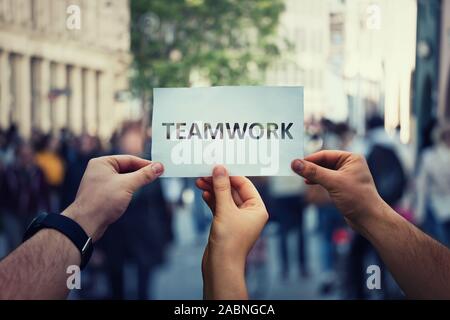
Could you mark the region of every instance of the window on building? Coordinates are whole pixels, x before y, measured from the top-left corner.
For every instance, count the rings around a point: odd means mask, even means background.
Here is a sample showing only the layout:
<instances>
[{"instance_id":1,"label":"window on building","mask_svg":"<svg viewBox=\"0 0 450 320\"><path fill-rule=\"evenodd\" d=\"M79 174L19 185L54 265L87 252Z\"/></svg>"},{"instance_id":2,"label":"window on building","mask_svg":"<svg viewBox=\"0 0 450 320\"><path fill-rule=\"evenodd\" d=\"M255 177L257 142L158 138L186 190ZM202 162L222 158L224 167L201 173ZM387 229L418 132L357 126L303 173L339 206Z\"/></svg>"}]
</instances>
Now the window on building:
<instances>
[{"instance_id":1,"label":"window on building","mask_svg":"<svg viewBox=\"0 0 450 320\"><path fill-rule=\"evenodd\" d=\"M446 118L449 122L450 118L450 67L447 74L447 88L446 93L445 112Z\"/></svg>"},{"instance_id":2,"label":"window on building","mask_svg":"<svg viewBox=\"0 0 450 320\"><path fill-rule=\"evenodd\" d=\"M50 85L50 91L51 91L57 88L57 82L56 84L57 78L56 74L57 72L57 67L56 63L52 62L50 64L50 77L49 81ZM50 119L49 123L51 124L52 128L52 130L56 120L55 117L55 109L56 107L54 101L56 99L49 97L50 105Z\"/></svg>"},{"instance_id":3,"label":"window on building","mask_svg":"<svg viewBox=\"0 0 450 320\"><path fill-rule=\"evenodd\" d=\"M82 104L81 112L82 114L81 119L82 117L82 131L86 133L87 127L87 71L86 69L82 69L82 74L81 78L82 82L81 90Z\"/></svg>"},{"instance_id":4,"label":"window on building","mask_svg":"<svg viewBox=\"0 0 450 320\"><path fill-rule=\"evenodd\" d=\"M102 90L102 86L101 81L102 73L100 72L96 72L96 90L95 94L96 98L95 117L95 124L97 132L98 134L98 130L100 129L100 108L101 102L102 96L101 98Z\"/></svg>"},{"instance_id":5,"label":"window on building","mask_svg":"<svg viewBox=\"0 0 450 320\"><path fill-rule=\"evenodd\" d=\"M37 0L31 0L30 2L31 26L33 30L37 30L39 28L38 21L39 12L38 11L38 5Z\"/></svg>"},{"instance_id":6,"label":"window on building","mask_svg":"<svg viewBox=\"0 0 450 320\"><path fill-rule=\"evenodd\" d=\"M30 83L31 93L31 115L32 127L39 128L40 124L40 94L38 86L39 82L39 59L34 57L31 60L31 73L30 77L31 85Z\"/></svg>"},{"instance_id":7,"label":"window on building","mask_svg":"<svg viewBox=\"0 0 450 320\"><path fill-rule=\"evenodd\" d=\"M5 22L10 22L12 17L11 14L12 14L11 9L11 2L9 1L2 1L0 4L0 22L4 23Z\"/></svg>"},{"instance_id":8,"label":"window on building","mask_svg":"<svg viewBox=\"0 0 450 320\"><path fill-rule=\"evenodd\" d=\"M72 99L70 99L70 97L73 93L73 89L74 83L73 85L72 80L73 66L67 64L66 69L66 82L68 91L68 95L69 99L68 98L67 105L66 122L70 128L70 126L71 126L74 120L73 118L72 120L72 110L76 107L72 105Z\"/></svg>"},{"instance_id":9,"label":"window on building","mask_svg":"<svg viewBox=\"0 0 450 320\"><path fill-rule=\"evenodd\" d=\"M11 95L9 113L9 123L15 123L14 111L16 108L17 91L16 84L17 70L16 59L16 55L14 54L10 54L9 58L10 72L10 85L9 83Z\"/></svg>"}]
</instances>

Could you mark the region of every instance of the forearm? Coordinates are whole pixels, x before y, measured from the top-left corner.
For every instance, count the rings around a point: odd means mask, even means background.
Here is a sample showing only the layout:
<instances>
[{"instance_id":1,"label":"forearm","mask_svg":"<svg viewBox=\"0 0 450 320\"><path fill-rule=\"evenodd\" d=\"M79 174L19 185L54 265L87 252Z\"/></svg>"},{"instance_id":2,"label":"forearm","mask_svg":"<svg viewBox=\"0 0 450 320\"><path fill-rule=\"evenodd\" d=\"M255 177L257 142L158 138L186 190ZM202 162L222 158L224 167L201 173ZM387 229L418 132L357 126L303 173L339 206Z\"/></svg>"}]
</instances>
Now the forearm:
<instances>
[{"instance_id":1,"label":"forearm","mask_svg":"<svg viewBox=\"0 0 450 320\"><path fill-rule=\"evenodd\" d=\"M40 231L0 262L0 299L66 299L68 292L68 288L66 283L68 275L66 272L69 265L80 265L80 253L73 243L65 236L57 231L49 229L45 229Z\"/></svg>"},{"instance_id":2,"label":"forearm","mask_svg":"<svg viewBox=\"0 0 450 320\"><path fill-rule=\"evenodd\" d=\"M426 299L450 299L450 250L428 236L413 225L405 220L386 204L384 202L380 210L372 215L374 217L361 228L361 232L374 246L402 289L409 298Z\"/></svg>"},{"instance_id":3,"label":"forearm","mask_svg":"<svg viewBox=\"0 0 450 320\"><path fill-rule=\"evenodd\" d=\"M207 255L205 258L205 264L203 272L204 289L203 290L204 299L209 300L248 300L248 295L245 280L245 261L236 261L225 254L220 254L209 249Z\"/></svg>"}]
</instances>

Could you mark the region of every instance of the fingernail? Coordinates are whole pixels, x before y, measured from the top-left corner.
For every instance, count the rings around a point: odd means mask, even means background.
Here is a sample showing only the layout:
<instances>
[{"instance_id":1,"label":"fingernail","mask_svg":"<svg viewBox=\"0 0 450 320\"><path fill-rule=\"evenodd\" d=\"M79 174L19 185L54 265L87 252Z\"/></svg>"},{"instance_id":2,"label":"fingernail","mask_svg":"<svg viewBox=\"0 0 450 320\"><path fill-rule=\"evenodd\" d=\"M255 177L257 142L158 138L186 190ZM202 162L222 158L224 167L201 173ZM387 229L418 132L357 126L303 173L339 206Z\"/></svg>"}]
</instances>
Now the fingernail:
<instances>
[{"instance_id":1,"label":"fingernail","mask_svg":"<svg viewBox=\"0 0 450 320\"><path fill-rule=\"evenodd\" d=\"M304 167L304 163L301 160L297 159L295 160L294 161L292 166L294 170L294 171L299 172L301 172L302 171Z\"/></svg>"},{"instance_id":2,"label":"fingernail","mask_svg":"<svg viewBox=\"0 0 450 320\"><path fill-rule=\"evenodd\" d=\"M216 177L221 177L226 176L226 171L225 167L218 165L220 166L216 166L213 171L213 176Z\"/></svg>"},{"instance_id":3,"label":"fingernail","mask_svg":"<svg viewBox=\"0 0 450 320\"><path fill-rule=\"evenodd\" d=\"M151 167L153 171L156 175L158 175L162 174L163 170L163 165L160 163L158 162L156 162L152 164Z\"/></svg>"}]
</instances>

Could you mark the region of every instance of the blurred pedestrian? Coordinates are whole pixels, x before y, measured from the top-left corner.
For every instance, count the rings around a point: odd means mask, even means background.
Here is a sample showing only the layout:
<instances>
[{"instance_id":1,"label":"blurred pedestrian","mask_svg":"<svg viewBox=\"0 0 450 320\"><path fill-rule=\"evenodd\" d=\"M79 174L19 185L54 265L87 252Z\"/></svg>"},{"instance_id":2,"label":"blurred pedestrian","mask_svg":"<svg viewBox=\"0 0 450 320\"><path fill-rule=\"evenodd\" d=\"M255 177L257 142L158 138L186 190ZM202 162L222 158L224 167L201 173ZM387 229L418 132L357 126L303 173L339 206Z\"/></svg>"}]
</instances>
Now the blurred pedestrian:
<instances>
[{"instance_id":1,"label":"blurred pedestrian","mask_svg":"<svg viewBox=\"0 0 450 320\"><path fill-rule=\"evenodd\" d=\"M11 215L16 219L20 228L19 235L21 235L33 217L40 212L44 211L47 212L50 210L50 199L49 186L47 185L43 171L35 164L35 156L32 147L26 143L21 143L16 149L15 155L16 159L12 165L7 169L5 174L7 193L6 206Z\"/></svg>"},{"instance_id":2,"label":"blurred pedestrian","mask_svg":"<svg viewBox=\"0 0 450 320\"><path fill-rule=\"evenodd\" d=\"M325 189L319 186L309 186L307 190L307 195L308 203L313 204L317 207L318 219L318 229L321 242L320 255L322 265L321 274L321 282L319 290L321 294L328 294L335 288L337 278L336 267L336 257L337 259L336 245L333 240L333 234L339 228L345 224L338 210L332 202ZM353 140L353 133L349 126L345 123L335 123L324 118L321 122L321 134L323 141L322 149L327 150L346 150L352 147Z\"/></svg>"},{"instance_id":3,"label":"blurred pedestrian","mask_svg":"<svg viewBox=\"0 0 450 320\"><path fill-rule=\"evenodd\" d=\"M302 277L307 277L308 275L305 246L305 233L303 221L303 213L305 205L304 198L305 187L303 182L293 177L271 177L270 182L270 196L273 201L271 208L272 215L271 219L278 223L278 230L279 246L281 269L281 275L283 279L288 280L292 261L291 252L288 243L289 234L293 231L296 231L297 235L298 268L299 272Z\"/></svg>"},{"instance_id":4,"label":"blurred pedestrian","mask_svg":"<svg viewBox=\"0 0 450 320\"><path fill-rule=\"evenodd\" d=\"M366 144L367 148L366 153L368 164L378 190L382 198L391 206L395 206L402 197L407 184L407 178L404 166L401 160L400 152L394 139L388 135L384 127L384 120L382 117L375 115L368 120L367 129L367 139Z\"/></svg>"},{"instance_id":5,"label":"blurred pedestrian","mask_svg":"<svg viewBox=\"0 0 450 320\"><path fill-rule=\"evenodd\" d=\"M4 151L6 144L6 140L5 133L0 128L0 196L0 242L1 240L5 241L7 237L6 236L4 225L4 217L6 213L6 203L7 205L6 198L7 200L6 175L5 177L6 171L4 157ZM8 243L0 243L0 258L1 259L5 253L9 250L7 249Z\"/></svg>"},{"instance_id":6,"label":"blurred pedestrian","mask_svg":"<svg viewBox=\"0 0 450 320\"><path fill-rule=\"evenodd\" d=\"M3 135L3 141L0 141L0 161L7 167L13 163L15 159L15 155L16 147L20 144L21 140L18 134L17 128L13 123L9 128Z\"/></svg>"},{"instance_id":7,"label":"blurred pedestrian","mask_svg":"<svg viewBox=\"0 0 450 320\"><path fill-rule=\"evenodd\" d=\"M59 140L48 134L43 136L40 140L36 142L36 152L35 161L37 166L41 169L44 174L45 179L50 191L50 211L55 213L61 211L61 205L60 201L61 197L61 190L64 179L65 171L65 164L59 152Z\"/></svg>"},{"instance_id":8,"label":"blurred pedestrian","mask_svg":"<svg viewBox=\"0 0 450 320\"><path fill-rule=\"evenodd\" d=\"M434 137L435 142L433 146L425 150L422 156L419 172L417 179L417 218L420 224L430 233L446 245L450 247L450 149L450 123L444 123L435 128Z\"/></svg>"},{"instance_id":9,"label":"blurred pedestrian","mask_svg":"<svg viewBox=\"0 0 450 320\"><path fill-rule=\"evenodd\" d=\"M384 119L380 116L375 114L370 117L367 122L366 150L365 152L368 166L372 175L377 189L382 199L390 206L394 208L401 200L407 186L407 178L394 139L387 134L384 125ZM373 258L380 267L382 263L371 244L363 237L357 234L353 239L351 248L350 259L350 273L353 277L349 284L352 286L350 297L361 299L368 298L365 282L367 260ZM383 271L382 276L383 288L386 288L382 293L384 298L389 298L388 284L386 283L387 275Z\"/></svg>"},{"instance_id":10,"label":"blurred pedestrian","mask_svg":"<svg viewBox=\"0 0 450 320\"><path fill-rule=\"evenodd\" d=\"M64 180L62 188L62 194L61 205L63 209L70 205L74 200L78 190L78 186L80 183L84 172L90 160L95 157L100 156L96 149L96 144L94 138L87 134L83 134L80 138L67 144L64 152L65 156L66 168Z\"/></svg>"},{"instance_id":11,"label":"blurred pedestrian","mask_svg":"<svg viewBox=\"0 0 450 320\"><path fill-rule=\"evenodd\" d=\"M187 180L187 188L193 192L193 202L191 207L192 213L193 222L196 235L196 242L203 245L205 233L206 233L210 225L212 216L209 209L202 199L202 192L195 187L195 179L189 178L185 180Z\"/></svg>"}]
</instances>

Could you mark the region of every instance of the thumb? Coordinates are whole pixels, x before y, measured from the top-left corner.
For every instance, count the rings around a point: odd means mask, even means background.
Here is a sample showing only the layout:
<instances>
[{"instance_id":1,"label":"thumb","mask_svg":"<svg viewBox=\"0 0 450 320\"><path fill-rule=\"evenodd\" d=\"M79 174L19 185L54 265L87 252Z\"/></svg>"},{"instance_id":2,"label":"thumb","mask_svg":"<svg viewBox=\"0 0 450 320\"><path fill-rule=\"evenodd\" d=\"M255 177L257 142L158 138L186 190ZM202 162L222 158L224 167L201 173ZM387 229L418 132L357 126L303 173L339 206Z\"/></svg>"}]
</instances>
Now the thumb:
<instances>
[{"instance_id":1,"label":"thumb","mask_svg":"<svg viewBox=\"0 0 450 320\"><path fill-rule=\"evenodd\" d=\"M128 181L128 183L134 192L140 188L150 183L160 176L164 172L164 168L162 164L158 162L154 162L134 172L121 175Z\"/></svg>"},{"instance_id":2,"label":"thumb","mask_svg":"<svg viewBox=\"0 0 450 320\"><path fill-rule=\"evenodd\" d=\"M320 166L311 162L304 160L297 159L292 162L292 167L293 171L303 177L311 183L321 185L326 188L332 183L335 178L335 171Z\"/></svg>"},{"instance_id":3,"label":"thumb","mask_svg":"<svg viewBox=\"0 0 450 320\"><path fill-rule=\"evenodd\" d=\"M221 206L230 204L234 203L232 198L231 187L230 179L227 171L225 167L221 166L216 166L213 171L213 180L212 178L213 184L214 194L216 202L216 206Z\"/></svg>"}]
</instances>

